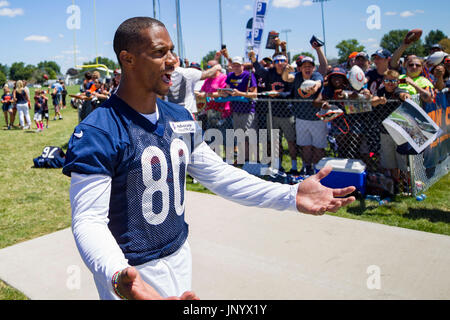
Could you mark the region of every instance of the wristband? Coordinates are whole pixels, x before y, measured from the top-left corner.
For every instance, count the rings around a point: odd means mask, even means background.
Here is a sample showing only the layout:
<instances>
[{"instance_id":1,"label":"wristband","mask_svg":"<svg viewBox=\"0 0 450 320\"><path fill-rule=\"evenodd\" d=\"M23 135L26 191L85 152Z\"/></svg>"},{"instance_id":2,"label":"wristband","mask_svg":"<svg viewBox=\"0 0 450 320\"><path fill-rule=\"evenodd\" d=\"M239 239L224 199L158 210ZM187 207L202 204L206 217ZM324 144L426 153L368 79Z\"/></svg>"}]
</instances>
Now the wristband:
<instances>
[{"instance_id":1,"label":"wristband","mask_svg":"<svg viewBox=\"0 0 450 320\"><path fill-rule=\"evenodd\" d=\"M121 271L117 271L112 277L112 286L114 291L117 296L123 300L127 300L127 298L125 297L119 292L118 287L118 279L120 275Z\"/></svg>"}]
</instances>

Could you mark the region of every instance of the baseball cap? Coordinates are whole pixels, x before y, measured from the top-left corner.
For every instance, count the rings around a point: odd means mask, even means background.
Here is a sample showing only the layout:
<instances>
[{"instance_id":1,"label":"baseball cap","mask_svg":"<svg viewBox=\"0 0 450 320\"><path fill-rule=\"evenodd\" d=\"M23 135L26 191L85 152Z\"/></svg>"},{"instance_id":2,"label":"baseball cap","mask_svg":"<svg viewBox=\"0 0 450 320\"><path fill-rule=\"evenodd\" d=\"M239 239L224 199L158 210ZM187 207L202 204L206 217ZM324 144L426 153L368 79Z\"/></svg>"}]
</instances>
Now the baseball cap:
<instances>
[{"instance_id":1,"label":"baseball cap","mask_svg":"<svg viewBox=\"0 0 450 320\"><path fill-rule=\"evenodd\" d=\"M443 50L442 46L439 44L435 44L431 46L431 49L439 49Z\"/></svg>"},{"instance_id":2,"label":"baseball cap","mask_svg":"<svg viewBox=\"0 0 450 320\"><path fill-rule=\"evenodd\" d=\"M387 59L385 58L390 58L392 55L390 51L386 49L379 49L374 53L373 53L371 57L378 56L381 58Z\"/></svg>"},{"instance_id":3,"label":"baseball cap","mask_svg":"<svg viewBox=\"0 0 450 320\"><path fill-rule=\"evenodd\" d=\"M114 74L121 74L121 69L115 69L114 72Z\"/></svg>"},{"instance_id":4,"label":"baseball cap","mask_svg":"<svg viewBox=\"0 0 450 320\"><path fill-rule=\"evenodd\" d=\"M365 52L359 52L355 57L355 58L360 57L362 57L366 59L367 60L369 60L369 57L367 53Z\"/></svg>"},{"instance_id":5,"label":"baseball cap","mask_svg":"<svg viewBox=\"0 0 450 320\"><path fill-rule=\"evenodd\" d=\"M315 64L314 60L310 57L309 56L305 56L305 58L304 56L302 60L301 58L300 64L297 63L298 66L300 66L304 63L306 62L310 62L311 64L315 65Z\"/></svg>"},{"instance_id":6,"label":"baseball cap","mask_svg":"<svg viewBox=\"0 0 450 320\"><path fill-rule=\"evenodd\" d=\"M233 58L232 59L232 63L244 64L243 63L243 58L241 56L237 56Z\"/></svg>"},{"instance_id":7,"label":"baseball cap","mask_svg":"<svg viewBox=\"0 0 450 320\"><path fill-rule=\"evenodd\" d=\"M200 64L196 63L197 62L192 62L189 67L191 68L195 68L196 69L201 70L201 68Z\"/></svg>"},{"instance_id":8,"label":"baseball cap","mask_svg":"<svg viewBox=\"0 0 450 320\"><path fill-rule=\"evenodd\" d=\"M301 63L301 61L304 57L305 56L301 55L297 57L296 61L295 61L297 65L300 65Z\"/></svg>"},{"instance_id":9,"label":"baseball cap","mask_svg":"<svg viewBox=\"0 0 450 320\"><path fill-rule=\"evenodd\" d=\"M347 77L347 73L346 72L343 68L339 67L334 67L327 75L327 77L330 77L332 75L341 75L345 77Z\"/></svg>"},{"instance_id":10,"label":"baseball cap","mask_svg":"<svg viewBox=\"0 0 450 320\"><path fill-rule=\"evenodd\" d=\"M358 53L359 52L353 52L349 55L348 59L350 59L355 58Z\"/></svg>"}]
</instances>

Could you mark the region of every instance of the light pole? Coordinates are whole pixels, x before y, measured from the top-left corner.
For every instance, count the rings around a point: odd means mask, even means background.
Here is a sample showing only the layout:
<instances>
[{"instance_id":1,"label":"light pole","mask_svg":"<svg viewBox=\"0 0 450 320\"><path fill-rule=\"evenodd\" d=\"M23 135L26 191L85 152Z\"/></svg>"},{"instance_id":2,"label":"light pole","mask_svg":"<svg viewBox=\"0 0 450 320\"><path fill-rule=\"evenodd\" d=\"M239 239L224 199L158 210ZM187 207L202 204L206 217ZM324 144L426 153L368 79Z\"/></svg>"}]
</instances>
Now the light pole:
<instances>
[{"instance_id":1,"label":"light pole","mask_svg":"<svg viewBox=\"0 0 450 320\"><path fill-rule=\"evenodd\" d=\"M323 2L328 1L330 0L313 0L314 3L320 2L321 3L322 19L323 35L323 40L325 44L324 45L324 50L325 56L327 55L326 48L325 30L324 19L324 15Z\"/></svg>"},{"instance_id":2,"label":"light pole","mask_svg":"<svg viewBox=\"0 0 450 320\"><path fill-rule=\"evenodd\" d=\"M288 33L292 31L291 29L285 29L281 30L281 33L285 33L286 41L286 50L288 57L289 61L290 59L290 54L288 50Z\"/></svg>"},{"instance_id":3,"label":"light pole","mask_svg":"<svg viewBox=\"0 0 450 320\"><path fill-rule=\"evenodd\" d=\"M180 61L183 61L184 59L183 45L182 34L181 22L180 13L180 2L179 0L175 0L176 10L176 17L177 37L178 55L180 59Z\"/></svg>"},{"instance_id":4,"label":"light pole","mask_svg":"<svg viewBox=\"0 0 450 320\"><path fill-rule=\"evenodd\" d=\"M223 1L219 0L219 23L220 41L220 46L224 45L223 44L223 39L222 16L222 2ZM223 68L224 66L224 58L222 54L221 56L221 64Z\"/></svg>"}]
</instances>

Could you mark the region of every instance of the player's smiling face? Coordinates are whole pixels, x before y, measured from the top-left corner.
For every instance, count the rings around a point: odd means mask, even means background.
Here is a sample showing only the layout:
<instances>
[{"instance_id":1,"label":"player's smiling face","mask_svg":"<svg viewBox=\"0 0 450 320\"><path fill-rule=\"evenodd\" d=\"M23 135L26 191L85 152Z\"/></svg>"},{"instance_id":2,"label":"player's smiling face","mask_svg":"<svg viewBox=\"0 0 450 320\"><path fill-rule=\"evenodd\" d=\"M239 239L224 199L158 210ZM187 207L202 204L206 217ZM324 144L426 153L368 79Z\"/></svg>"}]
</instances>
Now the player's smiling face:
<instances>
[{"instance_id":1,"label":"player's smiling face","mask_svg":"<svg viewBox=\"0 0 450 320\"><path fill-rule=\"evenodd\" d=\"M171 75L175 68L176 58L173 53L174 46L166 29L159 26L157 26L143 31L146 44L140 53L136 55L136 66L135 70L136 74L143 86L150 91L160 95L165 95L167 94L172 83L171 79Z\"/></svg>"}]
</instances>

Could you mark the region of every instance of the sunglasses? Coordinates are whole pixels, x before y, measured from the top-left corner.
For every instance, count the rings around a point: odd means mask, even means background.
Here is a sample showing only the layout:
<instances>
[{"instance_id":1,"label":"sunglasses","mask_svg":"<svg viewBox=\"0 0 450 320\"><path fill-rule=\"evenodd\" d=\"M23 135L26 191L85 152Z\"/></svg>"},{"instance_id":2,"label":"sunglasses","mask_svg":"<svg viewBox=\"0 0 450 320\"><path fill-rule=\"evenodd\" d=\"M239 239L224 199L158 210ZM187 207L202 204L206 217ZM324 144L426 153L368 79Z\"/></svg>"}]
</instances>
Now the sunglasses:
<instances>
[{"instance_id":1,"label":"sunglasses","mask_svg":"<svg viewBox=\"0 0 450 320\"><path fill-rule=\"evenodd\" d=\"M274 60L275 65L276 64L281 63L283 63L287 60Z\"/></svg>"},{"instance_id":2,"label":"sunglasses","mask_svg":"<svg viewBox=\"0 0 450 320\"><path fill-rule=\"evenodd\" d=\"M212 68L212 66L208 65L205 67L208 69Z\"/></svg>"},{"instance_id":3,"label":"sunglasses","mask_svg":"<svg viewBox=\"0 0 450 320\"><path fill-rule=\"evenodd\" d=\"M420 64L416 64L412 63L407 65L410 67L422 67L422 65Z\"/></svg>"},{"instance_id":4,"label":"sunglasses","mask_svg":"<svg viewBox=\"0 0 450 320\"><path fill-rule=\"evenodd\" d=\"M387 83L392 83L393 84L398 82L398 80L396 79L384 79L384 83L389 84Z\"/></svg>"}]
</instances>

